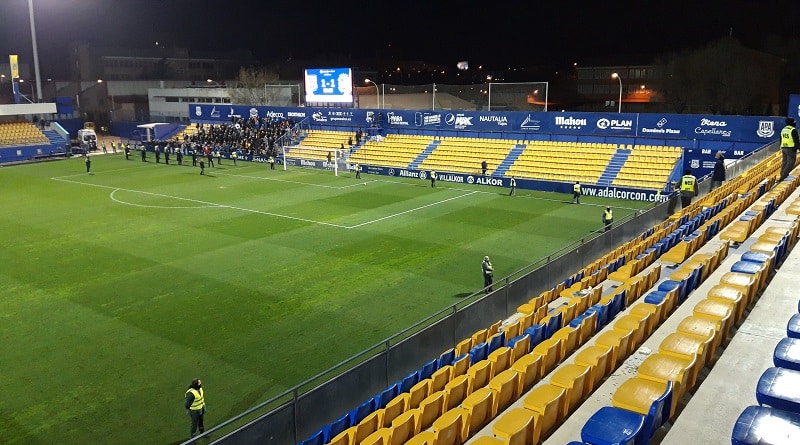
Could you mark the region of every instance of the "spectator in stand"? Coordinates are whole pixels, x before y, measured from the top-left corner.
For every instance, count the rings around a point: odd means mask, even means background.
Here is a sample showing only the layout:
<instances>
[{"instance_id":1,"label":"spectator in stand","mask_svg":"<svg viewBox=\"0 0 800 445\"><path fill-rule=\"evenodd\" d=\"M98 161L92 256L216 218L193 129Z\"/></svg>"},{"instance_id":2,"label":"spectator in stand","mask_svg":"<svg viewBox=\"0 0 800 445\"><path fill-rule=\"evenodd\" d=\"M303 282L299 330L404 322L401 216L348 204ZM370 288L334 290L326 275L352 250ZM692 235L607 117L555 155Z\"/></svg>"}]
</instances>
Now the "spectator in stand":
<instances>
[{"instance_id":1,"label":"spectator in stand","mask_svg":"<svg viewBox=\"0 0 800 445\"><path fill-rule=\"evenodd\" d=\"M714 169L712 175L711 190L713 190L721 185L726 180L726 176L724 160L724 152L719 150L716 154L715 159Z\"/></svg>"},{"instance_id":2,"label":"spectator in stand","mask_svg":"<svg viewBox=\"0 0 800 445\"><path fill-rule=\"evenodd\" d=\"M488 166L488 164L486 160L483 160L481 164L482 173L485 177Z\"/></svg>"}]
</instances>

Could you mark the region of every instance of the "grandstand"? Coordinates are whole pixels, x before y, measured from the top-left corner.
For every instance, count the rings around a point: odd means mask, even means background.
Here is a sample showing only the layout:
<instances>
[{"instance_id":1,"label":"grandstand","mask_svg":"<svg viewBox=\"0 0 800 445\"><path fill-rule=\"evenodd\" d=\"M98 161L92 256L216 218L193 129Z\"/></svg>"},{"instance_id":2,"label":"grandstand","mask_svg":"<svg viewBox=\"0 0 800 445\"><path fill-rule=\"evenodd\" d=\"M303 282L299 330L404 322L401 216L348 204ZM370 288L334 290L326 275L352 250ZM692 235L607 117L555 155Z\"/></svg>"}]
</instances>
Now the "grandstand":
<instances>
[{"instance_id":1,"label":"grandstand","mask_svg":"<svg viewBox=\"0 0 800 445\"><path fill-rule=\"evenodd\" d=\"M800 328L793 334L793 319L800 327L797 300L788 289L798 266L796 254L789 255L800 233L800 175L776 183L781 158L775 153L676 214L602 256L551 289L533 297L508 318L475 331L400 380L313 433L301 444L529 444L684 443L796 444L799 418L794 401L796 378L785 370L772 368L769 350L784 335L800 337ZM774 363L800 367L776 346ZM762 381L779 378L789 382L778 388ZM761 424L750 421L759 417L767 419ZM773 408L747 407L765 403ZM778 432L770 427L774 424L784 425Z\"/></svg>"},{"instance_id":2,"label":"grandstand","mask_svg":"<svg viewBox=\"0 0 800 445\"><path fill-rule=\"evenodd\" d=\"M19 121L7 122L0 123L0 145L22 145L48 143L48 138L36 126L29 122Z\"/></svg>"},{"instance_id":3,"label":"grandstand","mask_svg":"<svg viewBox=\"0 0 800 445\"><path fill-rule=\"evenodd\" d=\"M659 190L667 189L667 185L672 174L679 171L682 149L674 146L639 146L605 143L520 140L488 138L410 135L391 133L380 139L373 138L353 148L350 158L353 162L386 167L481 175L481 163L485 160L488 166L487 175L549 181L619 186ZM308 130L296 146L335 149L345 146L351 133L331 130Z\"/></svg>"}]
</instances>

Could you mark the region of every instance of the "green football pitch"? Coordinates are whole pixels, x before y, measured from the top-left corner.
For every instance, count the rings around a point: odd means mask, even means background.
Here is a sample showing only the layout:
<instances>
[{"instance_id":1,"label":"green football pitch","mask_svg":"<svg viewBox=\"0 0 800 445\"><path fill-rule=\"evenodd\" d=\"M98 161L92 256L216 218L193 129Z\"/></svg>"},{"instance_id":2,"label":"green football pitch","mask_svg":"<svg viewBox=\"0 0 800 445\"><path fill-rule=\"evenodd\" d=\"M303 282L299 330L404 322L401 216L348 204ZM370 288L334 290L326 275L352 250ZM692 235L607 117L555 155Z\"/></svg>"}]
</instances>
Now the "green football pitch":
<instances>
[{"instance_id":1,"label":"green football pitch","mask_svg":"<svg viewBox=\"0 0 800 445\"><path fill-rule=\"evenodd\" d=\"M284 170L245 162L208 168L202 177L198 168L141 162L136 154L129 162L120 154L93 157L92 174L86 174L82 158L0 168L0 275L4 283L0 307L0 372L4 386L0 404L0 443L7 444L169 444L188 439L189 420L183 407L184 392L192 377L202 377L208 406L206 425L212 426L286 390L482 288L480 264L484 254L492 257L496 277L503 277L600 228L604 206L614 206L617 220L647 203L584 197L581 205L570 205L570 195L518 190L517 197L507 197L508 189L440 182L432 189L427 181L353 174L301 169Z\"/></svg>"}]
</instances>

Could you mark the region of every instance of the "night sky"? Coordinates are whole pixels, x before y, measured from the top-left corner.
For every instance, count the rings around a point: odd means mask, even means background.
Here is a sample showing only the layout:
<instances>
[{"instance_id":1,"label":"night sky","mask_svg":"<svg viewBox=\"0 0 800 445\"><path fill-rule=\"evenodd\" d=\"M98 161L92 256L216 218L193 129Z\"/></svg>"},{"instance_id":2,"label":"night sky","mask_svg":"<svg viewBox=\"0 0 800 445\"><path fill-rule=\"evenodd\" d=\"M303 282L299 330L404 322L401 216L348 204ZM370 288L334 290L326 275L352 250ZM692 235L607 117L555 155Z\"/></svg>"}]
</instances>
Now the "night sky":
<instances>
[{"instance_id":1,"label":"night sky","mask_svg":"<svg viewBox=\"0 0 800 445\"><path fill-rule=\"evenodd\" d=\"M65 77L67 43L80 39L96 45L143 47L159 44L188 47L192 50L228 51L239 48L249 50L264 64L288 58L310 59L340 56L367 62L389 57L449 65L464 60L489 67L568 64L607 59L620 63L649 63L655 56L684 49L692 49L731 35L753 49L762 49L770 42L798 39L800 24L800 6L796 0L740 1L560 1L556 2L506 1L485 2L432 0L422 1L214 0L33 0L42 77ZM7 64L7 53L18 53L22 63L32 63L27 0L0 0L0 57Z\"/></svg>"}]
</instances>

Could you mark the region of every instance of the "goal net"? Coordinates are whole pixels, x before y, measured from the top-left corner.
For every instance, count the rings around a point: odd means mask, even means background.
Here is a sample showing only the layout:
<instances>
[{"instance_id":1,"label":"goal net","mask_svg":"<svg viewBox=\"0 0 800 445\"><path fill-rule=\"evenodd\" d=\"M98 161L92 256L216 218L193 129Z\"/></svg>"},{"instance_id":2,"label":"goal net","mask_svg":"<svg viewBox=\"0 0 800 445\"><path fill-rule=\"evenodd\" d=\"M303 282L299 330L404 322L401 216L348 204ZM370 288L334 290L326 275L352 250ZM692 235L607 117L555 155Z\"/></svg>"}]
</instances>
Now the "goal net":
<instances>
[{"instance_id":1,"label":"goal net","mask_svg":"<svg viewBox=\"0 0 800 445\"><path fill-rule=\"evenodd\" d=\"M289 166L297 167L332 170L337 177L340 171L347 171L348 167L342 151L337 149L294 146L283 146L282 151L284 170Z\"/></svg>"}]
</instances>

